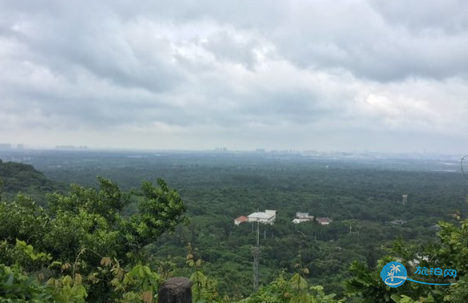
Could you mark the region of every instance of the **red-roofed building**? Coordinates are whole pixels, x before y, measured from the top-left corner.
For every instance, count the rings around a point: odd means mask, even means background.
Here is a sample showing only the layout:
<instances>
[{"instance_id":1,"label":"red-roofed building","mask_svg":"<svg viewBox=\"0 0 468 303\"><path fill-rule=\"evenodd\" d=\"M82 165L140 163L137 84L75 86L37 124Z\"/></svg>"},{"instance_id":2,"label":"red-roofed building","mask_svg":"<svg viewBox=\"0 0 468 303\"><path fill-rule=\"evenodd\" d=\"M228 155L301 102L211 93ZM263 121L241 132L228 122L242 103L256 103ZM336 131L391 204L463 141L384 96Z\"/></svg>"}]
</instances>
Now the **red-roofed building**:
<instances>
[{"instance_id":1,"label":"red-roofed building","mask_svg":"<svg viewBox=\"0 0 468 303\"><path fill-rule=\"evenodd\" d=\"M234 221L235 225L238 225L244 222L248 222L249 220L248 218L244 216L241 216L237 218Z\"/></svg>"}]
</instances>

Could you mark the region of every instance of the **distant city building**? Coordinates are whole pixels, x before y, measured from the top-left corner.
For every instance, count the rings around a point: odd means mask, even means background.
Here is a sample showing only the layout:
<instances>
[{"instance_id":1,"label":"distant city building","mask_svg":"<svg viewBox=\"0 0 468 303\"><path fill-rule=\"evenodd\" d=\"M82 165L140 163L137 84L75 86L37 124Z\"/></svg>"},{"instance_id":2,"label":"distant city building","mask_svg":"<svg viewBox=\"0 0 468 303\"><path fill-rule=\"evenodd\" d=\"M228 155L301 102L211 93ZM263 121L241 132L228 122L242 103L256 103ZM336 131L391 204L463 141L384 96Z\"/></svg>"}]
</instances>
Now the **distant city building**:
<instances>
[{"instance_id":1,"label":"distant city building","mask_svg":"<svg viewBox=\"0 0 468 303\"><path fill-rule=\"evenodd\" d=\"M17 149L24 149L25 148L24 144L17 144Z\"/></svg>"},{"instance_id":2,"label":"distant city building","mask_svg":"<svg viewBox=\"0 0 468 303\"><path fill-rule=\"evenodd\" d=\"M77 146L73 145L57 145L55 148L58 150L87 150L88 148L88 146L84 145Z\"/></svg>"},{"instance_id":3,"label":"distant city building","mask_svg":"<svg viewBox=\"0 0 468 303\"><path fill-rule=\"evenodd\" d=\"M0 149L11 149L11 144L9 143L0 143Z\"/></svg>"},{"instance_id":4,"label":"distant city building","mask_svg":"<svg viewBox=\"0 0 468 303\"><path fill-rule=\"evenodd\" d=\"M317 155L320 153L314 150L306 150L302 152L304 153L302 154L307 155Z\"/></svg>"},{"instance_id":5,"label":"distant city building","mask_svg":"<svg viewBox=\"0 0 468 303\"><path fill-rule=\"evenodd\" d=\"M248 221L251 222L257 222L265 224L273 224L273 223L276 218L276 210L265 210L265 212L255 212L249 215L248 217Z\"/></svg>"},{"instance_id":6,"label":"distant city building","mask_svg":"<svg viewBox=\"0 0 468 303\"><path fill-rule=\"evenodd\" d=\"M247 222L250 220L245 216L241 216L237 218L234 221L235 225L238 225L245 222Z\"/></svg>"},{"instance_id":7,"label":"distant city building","mask_svg":"<svg viewBox=\"0 0 468 303\"><path fill-rule=\"evenodd\" d=\"M322 218L317 218L317 222L322 225L328 225L332 222L334 221L331 218L327 217L320 217Z\"/></svg>"},{"instance_id":8,"label":"distant city building","mask_svg":"<svg viewBox=\"0 0 468 303\"><path fill-rule=\"evenodd\" d=\"M402 197L402 201L403 205L406 205L407 204L407 200L408 196L407 194L403 194Z\"/></svg>"},{"instance_id":9,"label":"distant city building","mask_svg":"<svg viewBox=\"0 0 468 303\"><path fill-rule=\"evenodd\" d=\"M297 212L296 214L296 218L291 221L295 224L298 224L304 222L311 221L315 218L313 216L309 216L309 213Z\"/></svg>"},{"instance_id":10,"label":"distant city building","mask_svg":"<svg viewBox=\"0 0 468 303\"><path fill-rule=\"evenodd\" d=\"M265 153L265 149L263 148L257 148L255 151L258 153Z\"/></svg>"},{"instance_id":11,"label":"distant city building","mask_svg":"<svg viewBox=\"0 0 468 303\"><path fill-rule=\"evenodd\" d=\"M72 150L76 149L76 146L72 145L58 145L57 144L56 149L61 150Z\"/></svg>"}]
</instances>

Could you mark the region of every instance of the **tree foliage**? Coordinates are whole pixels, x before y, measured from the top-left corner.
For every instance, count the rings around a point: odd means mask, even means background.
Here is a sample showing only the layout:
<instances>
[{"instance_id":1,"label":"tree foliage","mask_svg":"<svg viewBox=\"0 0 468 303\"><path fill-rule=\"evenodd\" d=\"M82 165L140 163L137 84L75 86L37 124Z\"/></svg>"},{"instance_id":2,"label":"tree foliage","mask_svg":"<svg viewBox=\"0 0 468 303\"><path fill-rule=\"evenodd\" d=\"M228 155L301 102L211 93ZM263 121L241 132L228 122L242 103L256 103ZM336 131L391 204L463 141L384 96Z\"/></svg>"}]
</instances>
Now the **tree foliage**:
<instances>
[{"instance_id":1,"label":"tree foliage","mask_svg":"<svg viewBox=\"0 0 468 303\"><path fill-rule=\"evenodd\" d=\"M441 229L437 235L438 241L416 245L410 245L402 241L396 241L392 250L393 256L388 256L380 260L375 270L371 270L361 263L355 261L349 269L353 277L346 282L348 294L360 298L364 302L395 302L399 303L430 302L468 302L468 293L467 289L468 283L468 220L457 217L458 223L438 222ZM416 267L455 269L457 273L456 278L448 276L431 276L422 278L431 278L433 283L457 283L449 286L434 286L408 282L397 288L391 288L382 283L380 276L380 271L386 263L396 260L403 264L408 271L408 276L415 276Z\"/></svg>"},{"instance_id":2,"label":"tree foliage","mask_svg":"<svg viewBox=\"0 0 468 303\"><path fill-rule=\"evenodd\" d=\"M110 284L112 274L100 269L103 258L122 261L126 267L137 266L126 275L123 284L128 285L136 279L135 271L142 272L138 277L143 279L143 286L148 283L144 278L151 275L149 268L137 264L145 259L142 248L158 239L164 232L172 230L180 223L184 221L185 206L177 192L169 188L163 180L158 179L158 188L149 182L144 182L140 189L125 193L121 191L117 185L106 179L99 178L99 188L95 189L72 185L69 194L54 193L48 196L49 208L44 208L36 205L33 200L21 194L12 203L0 202L0 235L1 243L0 262L8 266L14 265L28 272L40 271L53 277L58 274L53 265L60 265L60 277L53 280L56 289L63 290L61 296L72 295L66 300L87 296L91 302L101 302L116 285ZM122 209L132 203L137 203L139 211L128 218L120 214ZM91 280L80 278L76 277L91 277Z\"/></svg>"}]
</instances>

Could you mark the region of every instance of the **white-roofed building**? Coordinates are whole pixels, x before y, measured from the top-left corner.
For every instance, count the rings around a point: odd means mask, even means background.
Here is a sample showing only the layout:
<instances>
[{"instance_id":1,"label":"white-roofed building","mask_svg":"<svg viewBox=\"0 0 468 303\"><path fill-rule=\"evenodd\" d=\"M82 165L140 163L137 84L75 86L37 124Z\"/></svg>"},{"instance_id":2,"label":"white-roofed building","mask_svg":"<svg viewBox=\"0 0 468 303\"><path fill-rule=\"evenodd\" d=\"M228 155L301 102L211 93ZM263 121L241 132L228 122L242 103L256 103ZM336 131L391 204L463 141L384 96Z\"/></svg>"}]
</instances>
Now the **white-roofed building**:
<instances>
[{"instance_id":1,"label":"white-roofed building","mask_svg":"<svg viewBox=\"0 0 468 303\"><path fill-rule=\"evenodd\" d=\"M273 224L273 223L276 218L276 210L265 210L265 212L255 212L249 215L248 217L248 221L251 222L257 222L265 224Z\"/></svg>"},{"instance_id":2,"label":"white-roofed building","mask_svg":"<svg viewBox=\"0 0 468 303\"><path fill-rule=\"evenodd\" d=\"M311 221L315 218L313 216L309 216L309 213L297 212L296 214L296 218L292 221L293 223L298 224L304 222Z\"/></svg>"}]
</instances>

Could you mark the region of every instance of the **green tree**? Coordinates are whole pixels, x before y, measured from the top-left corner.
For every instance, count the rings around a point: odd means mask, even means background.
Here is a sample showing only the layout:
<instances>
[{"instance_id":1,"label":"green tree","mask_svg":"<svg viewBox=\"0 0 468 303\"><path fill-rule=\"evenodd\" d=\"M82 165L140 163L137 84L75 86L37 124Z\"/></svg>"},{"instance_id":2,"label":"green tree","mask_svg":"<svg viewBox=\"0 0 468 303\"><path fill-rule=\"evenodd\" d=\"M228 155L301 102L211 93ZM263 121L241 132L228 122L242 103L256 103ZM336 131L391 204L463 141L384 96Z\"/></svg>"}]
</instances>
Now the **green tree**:
<instances>
[{"instance_id":1,"label":"green tree","mask_svg":"<svg viewBox=\"0 0 468 303\"><path fill-rule=\"evenodd\" d=\"M4 184L2 179L1 178L0 176L0 202L2 201L3 193L3 186ZM1 165L1 161L0 163Z\"/></svg>"},{"instance_id":2,"label":"green tree","mask_svg":"<svg viewBox=\"0 0 468 303\"><path fill-rule=\"evenodd\" d=\"M375 271L370 269L365 265L355 261L351 266L350 271L353 277L346 282L348 295L361 298L363 302L400 302L404 303L419 302L468 302L468 294L466 288L468 281L468 219L461 220L458 217L458 224L439 222L441 229L437 235L438 241L434 243L411 245L400 240L395 243L392 249L393 256L388 256L378 261ZM380 272L386 263L397 260L403 264L408 271L409 276L415 272L415 265L428 268L454 269L458 272L456 277L444 276L433 276L434 283L457 283L450 286L432 286L408 282L397 288L390 288L383 283L380 277Z\"/></svg>"},{"instance_id":3,"label":"green tree","mask_svg":"<svg viewBox=\"0 0 468 303\"><path fill-rule=\"evenodd\" d=\"M61 273L74 279L78 273L87 277L99 268L104 257L115 259L129 267L133 266L144 260L144 252L142 248L158 239L164 232L172 230L180 223L185 221L185 206L177 192L169 188L163 180L158 179L158 188L149 182L143 182L141 189L125 193L121 191L117 185L106 179L99 178L99 188L95 189L72 185L69 194L55 193L49 196L49 208L38 207L31 199L19 194L13 203L0 202L0 240L3 240L4 253L0 253L0 261L6 265L15 264L29 271L39 270L37 263L23 262L15 257L17 253L15 246L18 240L31 245L36 251L46 253L62 264ZM100 302L109 296L111 273L103 271L98 278L87 284L89 300L93 302ZM132 203L137 203L139 212L129 217L125 217L120 214L124 207ZM71 284L69 280L64 280L59 285Z\"/></svg>"}]
</instances>

